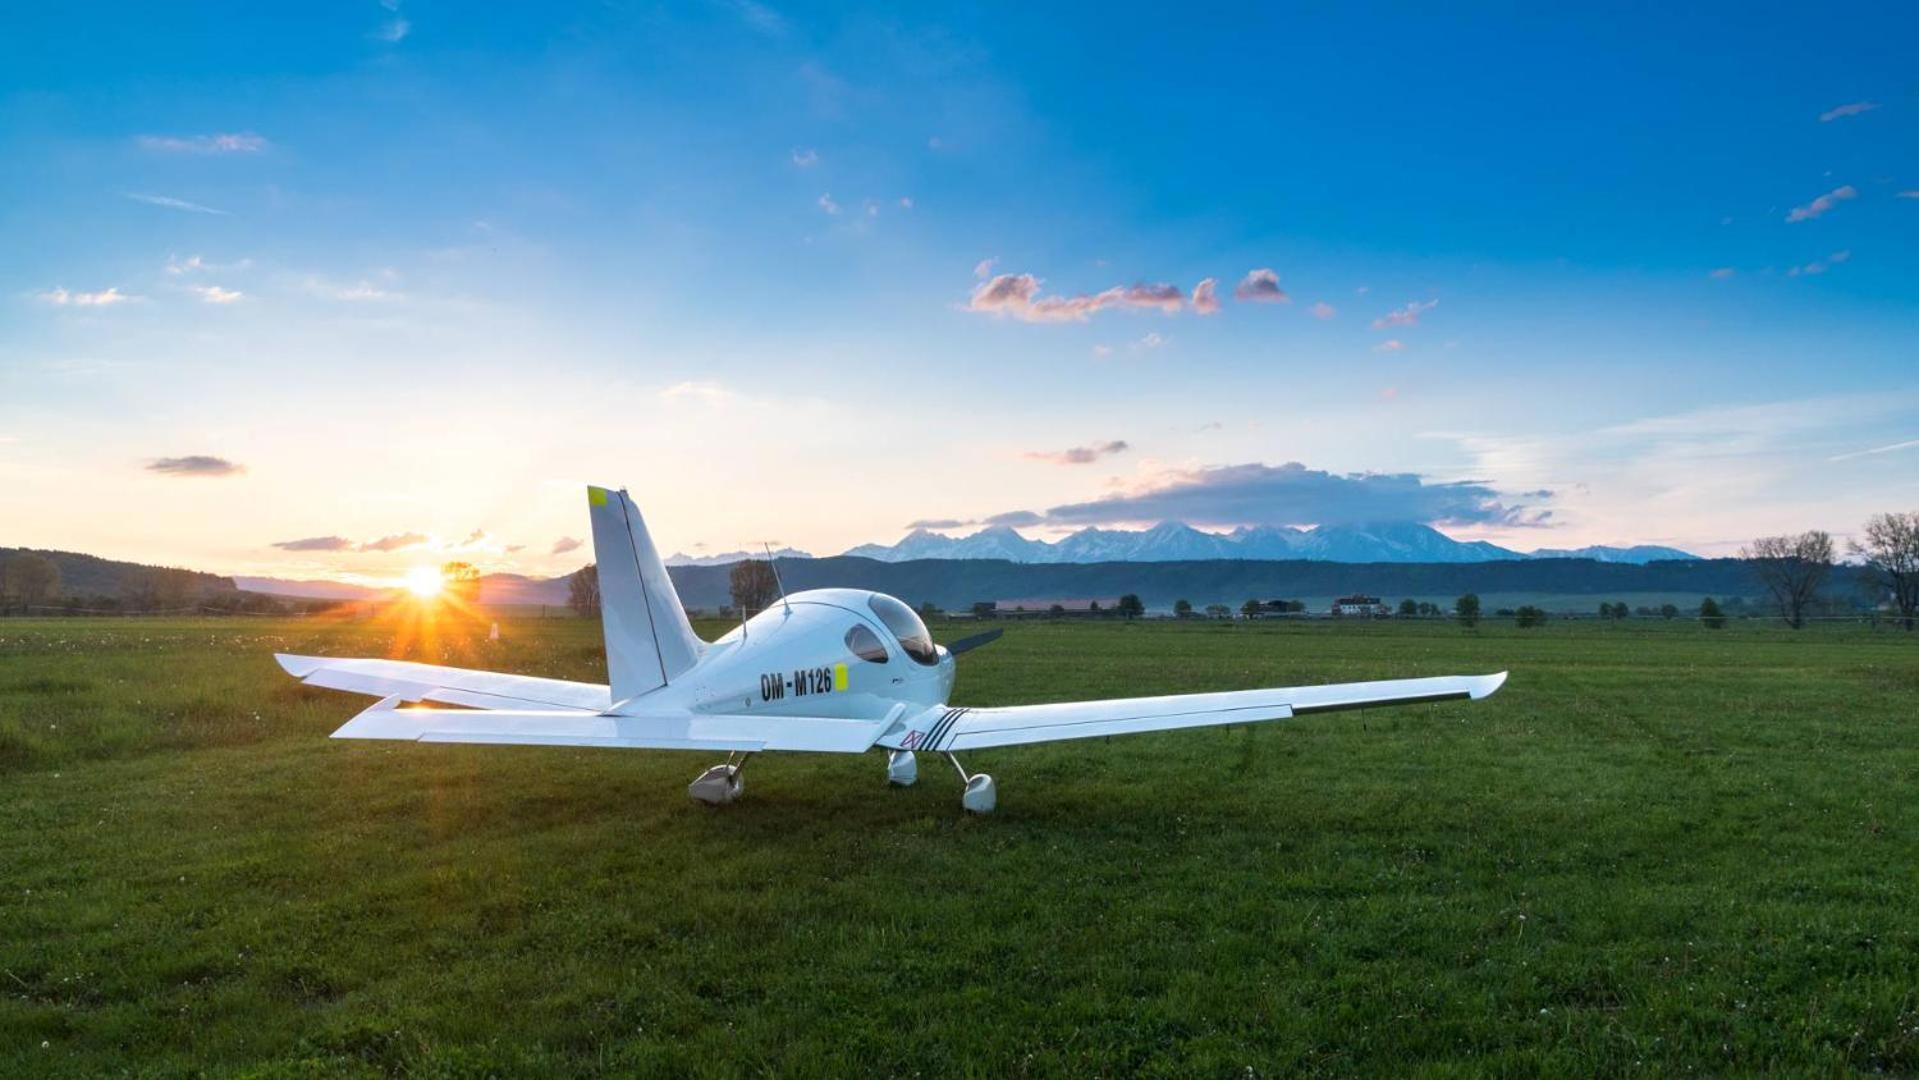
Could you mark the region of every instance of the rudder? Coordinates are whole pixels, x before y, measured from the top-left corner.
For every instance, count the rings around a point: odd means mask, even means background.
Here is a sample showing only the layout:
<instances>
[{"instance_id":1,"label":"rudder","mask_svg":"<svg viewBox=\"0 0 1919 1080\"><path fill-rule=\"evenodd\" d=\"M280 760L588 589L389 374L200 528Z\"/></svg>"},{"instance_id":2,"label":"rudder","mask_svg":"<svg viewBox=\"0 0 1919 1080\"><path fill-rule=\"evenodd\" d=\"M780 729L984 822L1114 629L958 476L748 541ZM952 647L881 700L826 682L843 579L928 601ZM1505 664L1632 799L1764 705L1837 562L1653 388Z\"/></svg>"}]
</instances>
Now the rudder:
<instances>
[{"instance_id":1,"label":"rudder","mask_svg":"<svg viewBox=\"0 0 1919 1080\"><path fill-rule=\"evenodd\" d=\"M637 508L625 491L589 486L587 492L601 598L601 607L611 698L616 703L665 686L695 665L706 646L693 632L676 590Z\"/></svg>"}]
</instances>

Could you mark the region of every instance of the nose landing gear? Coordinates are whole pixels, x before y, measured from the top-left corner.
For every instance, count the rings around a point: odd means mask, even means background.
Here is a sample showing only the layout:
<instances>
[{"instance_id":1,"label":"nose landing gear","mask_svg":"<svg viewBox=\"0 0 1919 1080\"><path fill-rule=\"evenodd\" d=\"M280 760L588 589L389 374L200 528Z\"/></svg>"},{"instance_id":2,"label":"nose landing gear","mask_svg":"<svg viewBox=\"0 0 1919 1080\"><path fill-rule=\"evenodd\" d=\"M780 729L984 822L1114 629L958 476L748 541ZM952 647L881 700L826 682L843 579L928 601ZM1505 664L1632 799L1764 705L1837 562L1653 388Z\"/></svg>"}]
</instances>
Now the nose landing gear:
<instances>
[{"instance_id":1,"label":"nose landing gear","mask_svg":"<svg viewBox=\"0 0 1919 1080\"><path fill-rule=\"evenodd\" d=\"M887 780L890 785L904 787L912 786L917 781L917 765L914 753L909 750L894 750L888 752L887 773Z\"/></svg>"}]
</instances>

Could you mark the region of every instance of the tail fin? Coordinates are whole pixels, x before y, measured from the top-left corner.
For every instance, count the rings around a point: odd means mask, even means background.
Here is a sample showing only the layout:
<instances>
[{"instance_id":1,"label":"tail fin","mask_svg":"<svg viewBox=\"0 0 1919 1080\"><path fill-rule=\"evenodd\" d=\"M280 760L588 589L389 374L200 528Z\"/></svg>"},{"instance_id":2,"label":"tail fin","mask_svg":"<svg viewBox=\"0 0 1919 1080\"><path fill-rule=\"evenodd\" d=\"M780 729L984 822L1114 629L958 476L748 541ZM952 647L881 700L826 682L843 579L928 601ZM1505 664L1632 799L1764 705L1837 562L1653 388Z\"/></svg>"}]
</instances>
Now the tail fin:
<instances>
[{"instance_id":1,"label":"tail fin","mask_svg":"<svg viewBox=\"0 0 1919 1080\"><path fill-rule=\"evenodd\" d=\"M695 665L705 646L693 631L670 578L639 511L625 492L589 486L587 492L601 597L601 608L612 701L616 703L667 685Z\"/></svg>"}]
</instances>

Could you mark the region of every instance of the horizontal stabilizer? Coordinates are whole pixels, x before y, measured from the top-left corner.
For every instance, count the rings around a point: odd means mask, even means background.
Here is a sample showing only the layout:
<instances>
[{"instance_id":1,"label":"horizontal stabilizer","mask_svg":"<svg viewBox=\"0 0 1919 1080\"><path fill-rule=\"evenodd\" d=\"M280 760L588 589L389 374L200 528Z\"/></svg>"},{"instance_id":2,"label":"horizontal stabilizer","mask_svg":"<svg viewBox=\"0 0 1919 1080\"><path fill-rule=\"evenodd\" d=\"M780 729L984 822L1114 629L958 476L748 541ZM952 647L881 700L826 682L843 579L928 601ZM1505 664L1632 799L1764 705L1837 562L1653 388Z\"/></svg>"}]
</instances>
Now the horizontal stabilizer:
<instances>
[{"instance_id":1,"label":"horizontal stabilizer","mask_svg":"<svg viewBox=\"0 0 1919 1080\"><path fill-rule=\"evenodd\" d=\"M311 686L383 697L396 695L406 701L429 701L480 708L509 709L545 708L597 712L605 711L612 702L606 685L431 665L397 660L312 657L277 653L275 658L284 670Z\"/></svg>"}]
</instances>

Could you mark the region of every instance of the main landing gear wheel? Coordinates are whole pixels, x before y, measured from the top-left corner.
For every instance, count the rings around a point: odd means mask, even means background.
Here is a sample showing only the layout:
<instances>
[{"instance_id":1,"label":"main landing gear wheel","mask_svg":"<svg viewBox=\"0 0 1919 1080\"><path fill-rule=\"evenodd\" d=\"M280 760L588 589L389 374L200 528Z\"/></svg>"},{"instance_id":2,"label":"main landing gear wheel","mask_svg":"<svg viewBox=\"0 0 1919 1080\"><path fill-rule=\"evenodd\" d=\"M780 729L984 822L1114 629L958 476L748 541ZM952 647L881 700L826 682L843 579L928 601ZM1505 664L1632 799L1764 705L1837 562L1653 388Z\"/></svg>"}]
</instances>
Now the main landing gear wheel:
<instances>
[{"instance_id":1,"label":"main landing gear wheel","mask_svg":"<svg viewBox=\"0 0 1919 1080\"><path fill-rule=\"evenodd\" d=\"M743 792L743 768L748 755L730 755L727 762L708 769L689 785L688 794L693 800L713 806L725 805L737 800Z\"/></svg>"},{"instance_id":2,"label":"main landing gear wheel","mask_svg":"<svg viewBox=\"0 0 1919 1080\"><path fill-rule=\"evenodd\" d=\"M887 781L891 786L907 787L917 783L917 765L914 753L909 750L889 750L887 766Z\"/></svg>"},{"instance_id":3,"label":"main landing gear wheel","mask_svg":"<svg viewBox=\"0 0 1919 1080\"><path fill-rule=\"evenodd\" d=\"M996 785L992 776L983 773L970 775L952 753L945 754L959 773L965 784L962 800L963 810L978 814L992 813L996 807Z\"/></svg>"}]
</instances>

